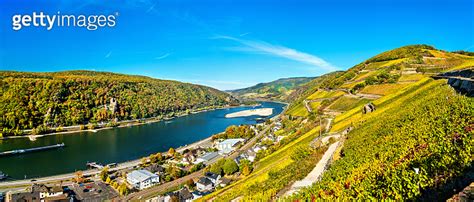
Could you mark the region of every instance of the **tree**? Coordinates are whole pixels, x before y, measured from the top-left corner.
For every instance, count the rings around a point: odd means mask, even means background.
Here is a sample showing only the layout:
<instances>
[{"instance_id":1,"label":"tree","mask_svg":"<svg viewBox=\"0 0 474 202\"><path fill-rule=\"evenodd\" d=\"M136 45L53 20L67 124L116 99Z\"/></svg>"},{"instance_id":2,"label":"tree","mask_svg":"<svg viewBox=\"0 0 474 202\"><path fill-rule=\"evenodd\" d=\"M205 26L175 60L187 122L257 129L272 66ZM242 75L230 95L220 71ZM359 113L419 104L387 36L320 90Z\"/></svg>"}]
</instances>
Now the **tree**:
<instances>
[{"instance_id":1,"label":"tree","mask_svg":"<svg viewBox=\"0 0 474 202\"><path fill-rule=\"evenodd\" d=\"M75 178L74 180L78 183L83 183L85 180L83 176L83 172L81 171L76 171L75 174Z\"/></svg>"},{"instance_id":2,"label":"tree","mask_svg":"<svg viewBox=\"0 0 474 202\"><path fill-rule=\"evenodd\" d=\"M225 159L221 159L216 162L217 163L212 164L210 168L210 172L216 173L217 174L222 175L223 171L223 167L226 161Z\"/></svg>"},{"instance_id":3,"label":"tree","mask_svg":"<svg viewBox=\"0 0 474 202\"><path fill-rule=\"evenodd\" d=\"M141 164L142 166L146 166L148 163L148 159L146 157L142 157L144 158L141 158Z\"/></svg>"},{"instance_id":4,"label":"tree","mask_svg":"<svg viewBox=\"0 0 474 202\"><path fill-rule=\"evenodd\" d=\"M118 188L119 194L123 196L128 194L129 190L125 183L122 183Z\"/></svg>"},{"instance_id":5,"label":"tree","mask_svg":"<svg viewBox=\"0 0 474 202\"><path fill-rule=\"evenodd\" d=\"M195 185L194 181L191 179L190 179L186 181L186 184L188 188L193 188Z\"/></svg>"},{"instance_id":6,"label":"tree","mask_svg":"<svg viewBox=\"0 0 474 202\"><path fill-rule=\"evenodd\" d=\"M171 147L168 151L168 155L172 157L174 156L176 152L174 148Z\"/></svg>"},{"instance_id":7,"label":"tree","mask_svg":"<svg viewBox=\"0 0 474 202\"><path fill-rule=\"evenodd\" d=\"M251 172L251 171L248 165L244 165L242 170L242 174L245 176L248 176Z\"/></svg>"},{"instance_id":8,"label":"tree","mask_svg":"<svg viewBox=\"0 0 474 202\"><path fill-rule=\"evenodd\" d=\"M246 166L248 168L250 172L253 170L253 167L251 162L247 159L244 159L240 161L239 169L242 173Z\"/></svg>"},{"instance_id":9,"label":"tree","mask_svg":"<svg viewBox=\"0 0 474 202\"><path fill-rule=\"evenodd\" d=\"M205 167L203 163L201 161L201 163L193 165L190 170L190 172L195 172L199 170L200 170Z\"/></svg>"},{"instance_id":10,"label":"tree","mask_svg":"<svg viewBox=\"0 0 474 202\"><path fill-rule=\"evenodd\" d=\"M104 167L99 175L101 180L105 182L107 180L108 176L108 167L106 167L108 166Z\"/></svg>"},{"instance_id":11,"label":"tree","mask_svg":"<svg viewBox=\"0 0 474 202\"><path fill-rule=\"evenodd\" d=\"M226 175L230 175L238 171L239 169L239 168L236 162L232 159L227 159L225 162L224 167L223 165L223 170Z\"/></svg>"}]
</instances>

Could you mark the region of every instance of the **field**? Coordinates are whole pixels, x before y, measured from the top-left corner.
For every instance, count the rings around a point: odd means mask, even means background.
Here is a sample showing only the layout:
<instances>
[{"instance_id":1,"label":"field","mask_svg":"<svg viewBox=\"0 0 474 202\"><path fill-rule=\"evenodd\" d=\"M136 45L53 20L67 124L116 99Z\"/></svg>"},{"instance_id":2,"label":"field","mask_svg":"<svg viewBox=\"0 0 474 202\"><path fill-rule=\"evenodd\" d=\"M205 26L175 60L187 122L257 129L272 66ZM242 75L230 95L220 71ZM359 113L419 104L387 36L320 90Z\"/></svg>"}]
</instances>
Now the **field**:
<instances>
[{"instance_id":1,"label":"field","mask_svg":"<svg viewBox=\"0 0 474 202\"><path fill-rule=\"evenodd\" d=\"M380 84L376 85L370 85L365 87L361 92L361 93L370 94L382 95L386 95L394 93L399 90L407 86L409 84Z\"/></svg>"},{"instance_id":2,"label":"field","mask_svg":"<svg viewBox=\"0 0 474 202\"><path fill-rule=\"evenodd\" d=\"M348 111L338 116L334 120L334 124L331 130L333 132L342 130L348 127L353 124L357 125L358 124L363 122L362 117L375 116L379 114L384 112L385 108L380 108L389 103L394 102L398 102L400 103L407 99L414 92L418 90L422 90L422 87L426 87L426 84L433 80L429 78L425 78L415 83L409 85L393 94L387 95L373 101L377 109L376 111L370 114L363 116L360 108L355 108Z\"/></svg>"},{"instance_id":3,"label":"field","mask_svg":"<svg viewBox=\"0 0 474 202\"><path fill-rule=\"evenodd\" d=\"M362 99L350 97L342 96L344 97L341 97L332 103L329 107L329 109L339 111L346 111L356 107L361 106L371 101L367 99Z\"/></svg>"},{"instance_id":4,"label":"field","mask_svg":"<svg viewBox=\"0 0 474 202\"><path fill-rule=\"evenodd\" d=\"M294 116L299 116L304 117L309 115L309 113L306 108L305 109L304 103L301 102L294 106L290 107L290 108L287 113L288 114Z\"/></svg>"},{"instance_id":5,"label":"field","mask_svg":"<svg viewBox=\"0 0 474 202\"><path fill-rule=\"evenodd\" d=\"M411 81L415 82L420 80L426 77L428 77L422 74L403 74L399 79L398 81L401 82L413 82Z\"/></svg>"},{"instance_id":6,"label":"field","mask_svg":"<svg viewBox=\"0 0 474 202\"><path fill-rule=\"evenodd\" d=\"M311 109L314 111L318 110L319 106L320 108L321 102L311 102L310 105Z\"/></svg>"},{"instance_id":7,"label":"field","mask_svg":"<svg viewBox=\"0 0 474 202\"><path fill-rule=\"evenodd\" d=\"M473 68L474 66L474 58L470 58L470 59L463 60L465 61L461 64L452 68L451 70L457 70L461 69L470 68L468 67Z\"/></svg>"},{"instance_id":8,"label":"field","mask_svg":"<svg viewBox=\"0 0 474 202\"><path fill-rule=\"evenodd\" d=\"M309 100L324 98L329 98L341 96L345 94L343 91L330 91L318 90L318 91L314 93L308 97L306 98Z\"/></svg>"}]
</instances>

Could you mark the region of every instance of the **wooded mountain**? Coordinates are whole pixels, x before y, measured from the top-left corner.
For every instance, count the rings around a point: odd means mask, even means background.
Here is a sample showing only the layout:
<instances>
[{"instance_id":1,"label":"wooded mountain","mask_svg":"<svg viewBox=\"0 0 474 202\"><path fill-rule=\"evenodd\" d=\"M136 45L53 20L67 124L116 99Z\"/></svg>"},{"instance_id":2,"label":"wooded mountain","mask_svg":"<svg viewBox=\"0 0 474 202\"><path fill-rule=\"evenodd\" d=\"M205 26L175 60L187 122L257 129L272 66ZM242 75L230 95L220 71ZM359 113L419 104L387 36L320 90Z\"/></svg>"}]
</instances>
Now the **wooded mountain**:
<instances>
[{"instance_id":1,"label":"wooded mountain","mask_svg":"<svg viewBox=\"0 0 474 202\"><path fill-rule=\"evenodd\" d=\"M105 72L83 71L72 71L49 73L16 72L4 71L0 73L0 129L5 136L21 129L30 129L42 126L54 127L81 124L105 122L112 120L138 119L159 116L171 116L175 113L189 110L228 105L237 101L227 93L208 87L174 81L154 79L149 77L128 75Z\"/></svg>"},{"instance_id":2,"label":"wooded mountain","mask_svg":"<svg viewBox=\"0 0 474 202\"><path fill-rule=\"evenodd\" d=\"M313 77L295 77L291 78L283 78L273 81L266 83L260 83L256 85L246 88L228 91L233 95L240 98L245 99L254 99L258 100L261 99L270 100L287 101L288 96L297 88L301 86L315 78Z\"/></svg>"}]
</instances>

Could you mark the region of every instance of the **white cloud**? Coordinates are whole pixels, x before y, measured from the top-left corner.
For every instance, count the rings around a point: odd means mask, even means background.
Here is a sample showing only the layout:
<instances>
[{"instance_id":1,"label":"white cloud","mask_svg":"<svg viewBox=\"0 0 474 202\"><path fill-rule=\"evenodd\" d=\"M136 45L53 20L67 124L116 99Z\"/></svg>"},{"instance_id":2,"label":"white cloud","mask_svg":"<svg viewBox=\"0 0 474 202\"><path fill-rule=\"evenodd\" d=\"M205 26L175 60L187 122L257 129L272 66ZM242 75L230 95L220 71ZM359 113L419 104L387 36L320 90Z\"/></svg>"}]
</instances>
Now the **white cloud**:
<instances>
[{"instance_id":1,"label":"white cloud","mask_svg":"<svg viewBox=\"0 0 474 202\"><path fill-rule=\"evenodd\" d=\"M155 7L157 3L155 3L149 7L146 11L146 13L148 13L155 10Z\"/></svg>"},{"instance_id":2,"label":"white cloud","mask_svg":"<svg viewBox=\"0 0 474 202\"><path fill-rule=\"evenodd\" d=\"M167 53L165 54L154 58L157 60L160 60L166 58L171 55L171 53Z\"/></svg>"},{"instance_id":3,"label":"white cloud","mask_svg":"<svg viewBox=\"0 0 474 202\"><path fill-rule=\"evenodd\" d=\"M109 58L111 56L112 52L113 51L109 51L105 56L105 58Z\"/></svg>"},{"instance_id":4,"label":"white cloud","mask_svg":"<svg viewBox=\"0 0 474 202\"><path fill-rule=\"evenodd\" d=\"M253 40L245 40L233 37L227 36L218 36L213 39L225 39L233 41L240 43L244 47L239 47L228 49L229 50L239 51L244 52L254 52L267 54L292 60L297 61L304 63L309 64L316 67L325 69L331 71L339 69L328 62L319 57L310 54L286 47L272 44L263 41Z\"/></svg>"},{"instance_id":5,"label":"white cloud","mask_svg":"<svg viewBox=\"0 0 474 202\"><path fill-rule=\"evenodd\" d=\"M247 35L251 33L250 32L246 32L246 33L241 34L238 36L242 37Z\"/></svg>"}]
</instances>

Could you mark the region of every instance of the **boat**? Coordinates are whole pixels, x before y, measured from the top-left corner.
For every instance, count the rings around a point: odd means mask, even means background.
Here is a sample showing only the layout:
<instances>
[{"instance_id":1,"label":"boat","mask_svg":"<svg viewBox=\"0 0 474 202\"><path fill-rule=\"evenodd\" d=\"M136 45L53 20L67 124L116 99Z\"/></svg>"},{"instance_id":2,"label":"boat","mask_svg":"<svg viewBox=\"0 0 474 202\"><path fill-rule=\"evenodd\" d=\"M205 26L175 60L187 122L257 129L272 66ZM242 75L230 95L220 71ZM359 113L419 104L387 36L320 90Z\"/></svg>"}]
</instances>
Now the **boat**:
<instances>
[{"instance_id":1,"label":"boat","mask_svg":"<svg viewBox=\"0 0 474 202\"><path fill-rule=\"evenodd\" d=\"M9 176L1 171L0 172L0 180L3 180L7 178Z\"/></svg>"}]
</instances>

